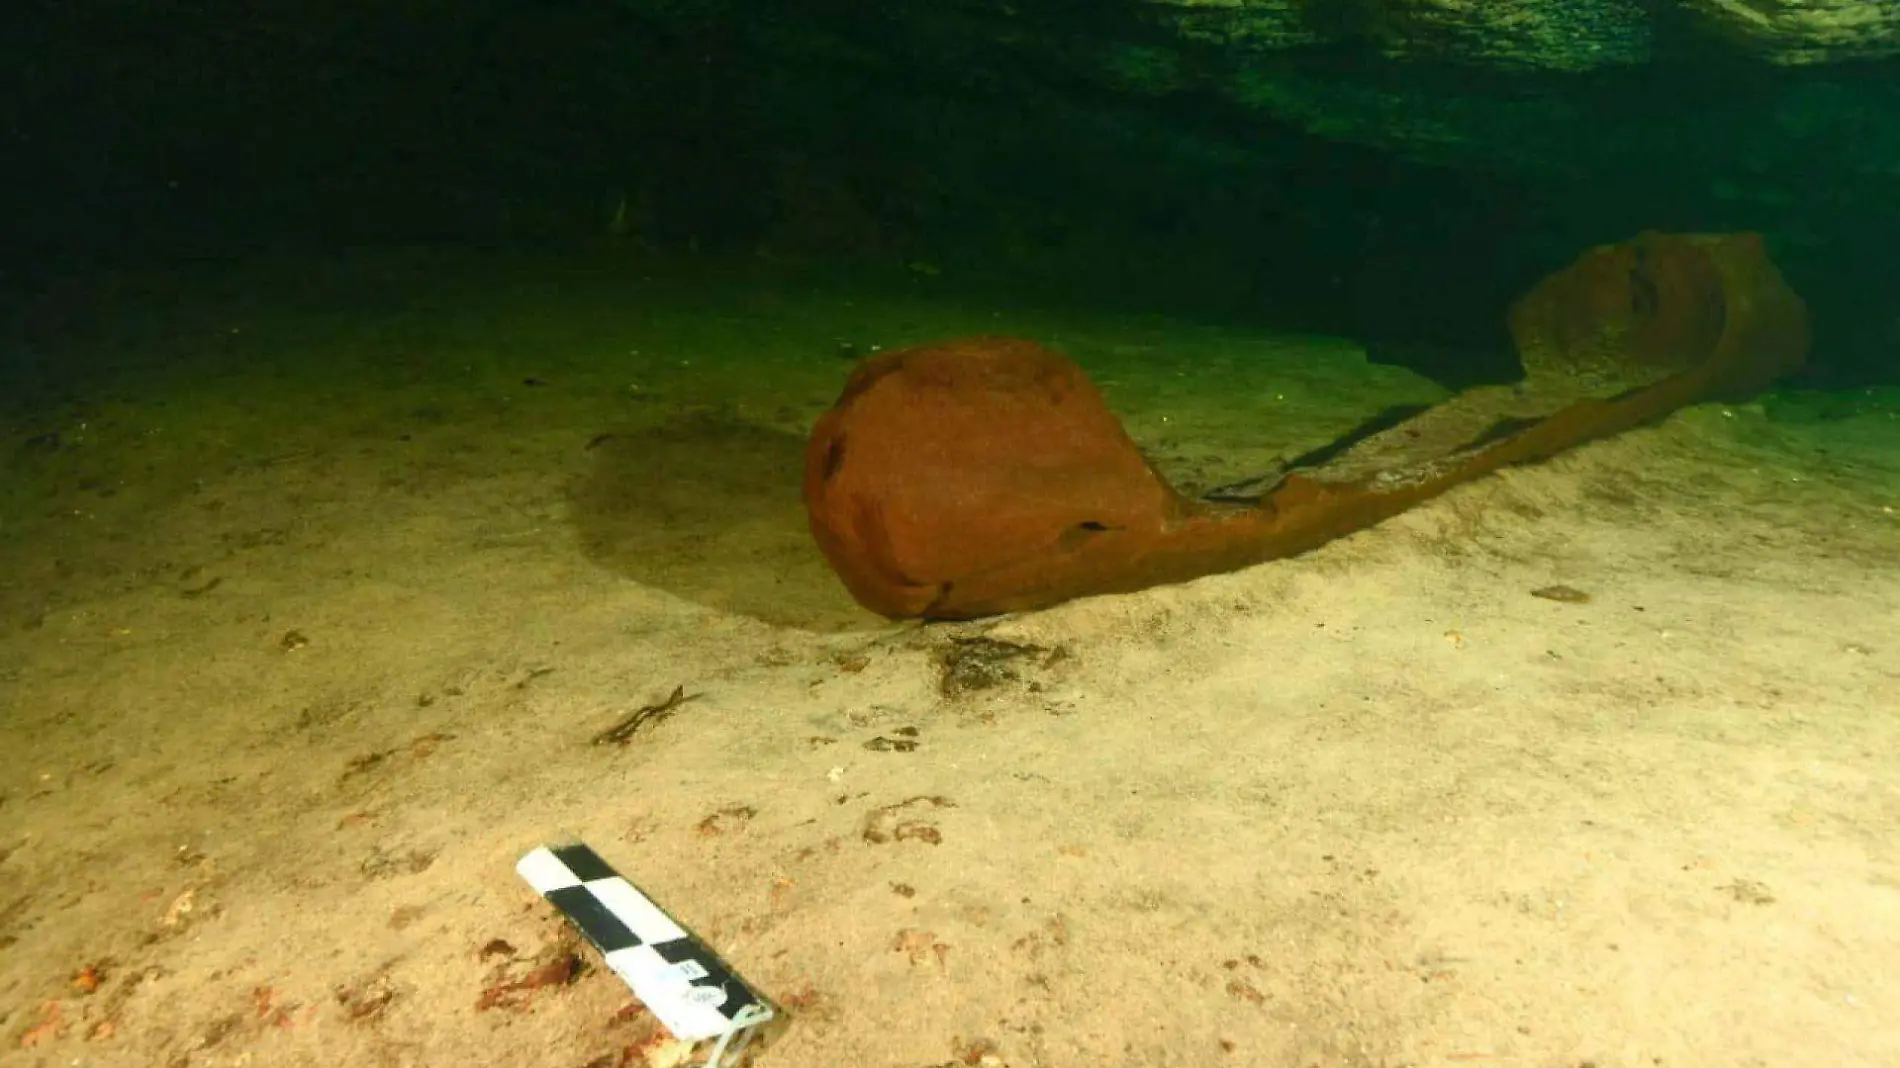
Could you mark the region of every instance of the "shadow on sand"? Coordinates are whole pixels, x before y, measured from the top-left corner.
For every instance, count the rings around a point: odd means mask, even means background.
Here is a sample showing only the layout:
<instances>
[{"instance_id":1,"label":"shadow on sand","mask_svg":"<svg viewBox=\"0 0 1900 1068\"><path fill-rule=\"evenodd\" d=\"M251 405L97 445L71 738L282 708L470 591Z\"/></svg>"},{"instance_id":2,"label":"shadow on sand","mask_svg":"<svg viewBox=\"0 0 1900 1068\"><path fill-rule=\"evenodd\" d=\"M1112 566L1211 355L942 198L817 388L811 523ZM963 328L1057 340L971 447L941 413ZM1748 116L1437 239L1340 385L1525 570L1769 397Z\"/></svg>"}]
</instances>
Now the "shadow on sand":
<instances>
[{"instance_id":1,"label":"shadow on sand","mask_svg":"<svg viewBox=\"0 0 1900 1068\"><path fill-rule=\"evenodd\" d=\"M686 413L662 425L601 434L592 445L593 467L569 488L570 513L586 555L614 572L709 607L741 614L772 624L810 630L836 631L874 627L883 621L857 607L812 542L800 491L804 438L718 413Z\"/></svg>"}]
</instances>

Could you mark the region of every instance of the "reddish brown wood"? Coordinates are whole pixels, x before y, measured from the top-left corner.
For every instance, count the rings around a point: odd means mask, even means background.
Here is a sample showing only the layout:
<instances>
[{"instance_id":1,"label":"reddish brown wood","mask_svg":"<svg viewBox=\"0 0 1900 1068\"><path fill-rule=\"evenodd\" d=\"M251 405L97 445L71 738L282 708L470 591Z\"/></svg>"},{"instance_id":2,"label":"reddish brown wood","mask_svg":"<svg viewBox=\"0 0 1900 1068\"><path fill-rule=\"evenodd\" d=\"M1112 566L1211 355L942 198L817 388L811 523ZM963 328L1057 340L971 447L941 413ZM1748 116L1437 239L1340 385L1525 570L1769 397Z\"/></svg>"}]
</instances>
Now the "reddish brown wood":
<instances>
[{"instance_id":1,"label":"reddish brown wood","mask_svg":"<svg viewBox=\"0 0 1900 1068\"><path fill-rule=\"evenodd\" d=\"M1066 358L1029 340L977 338L880 355L858 367L835 406L815 426L806 455L804 493L813 535L858 602L890 617L964 618L1050 605L1076 596L1136 590L1291 555L1383 520L1464 481L1636 426L1711 395L1756 389L1800 364L1808 347L1805 307L1783 282L1755 236L1643 235L1631 242L1593 250L1525 295L1512 309L1510 323L1532 374L1562 373L1572 361L1650 370L1651 384L1608 398L1582 398L1503 437L1378 476L1328 482L1324 476L1290 475L1254 507L1222 507L1184 498L1153 470L1082 372Z\"/></svg>"}]
</instances>

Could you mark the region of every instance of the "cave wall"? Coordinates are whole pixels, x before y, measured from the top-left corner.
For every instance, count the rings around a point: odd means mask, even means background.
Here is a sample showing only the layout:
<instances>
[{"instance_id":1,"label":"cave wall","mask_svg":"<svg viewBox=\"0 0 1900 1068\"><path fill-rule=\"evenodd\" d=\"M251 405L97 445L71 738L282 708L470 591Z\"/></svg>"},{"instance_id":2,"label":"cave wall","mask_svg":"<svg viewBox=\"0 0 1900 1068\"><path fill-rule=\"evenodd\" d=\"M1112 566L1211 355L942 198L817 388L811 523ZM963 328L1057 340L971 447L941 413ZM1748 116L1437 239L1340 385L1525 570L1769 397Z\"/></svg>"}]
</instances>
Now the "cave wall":
<instances>
[{"instance_id":1,"label":"cave wall","mask_svg":"<svg viewBox=\"0 0 1900 1068\"><path fill-rule=\"evenodd\" d=\"M1396 347L1498 349L1504 302L1584 247L1645 229L1759 229L1816 314L1816 373L1844 381L1895 374L1900 284L1883 266L1900 233L1899 4L1763 0L1744 26L1704 0L1014 0L891 0L872 9L835 0L614 0L544 4L399 0L373 7L187 0L160 8L118 0L32 1L9 42L6 197L16 206L1 244L16 279L58 264L96 264L380 242L563 242L600 236L624 203L629 239L653 249L925 263L966 275L1011 272L1033 284L1349 334Z\"/></svg>"}]
</instances>

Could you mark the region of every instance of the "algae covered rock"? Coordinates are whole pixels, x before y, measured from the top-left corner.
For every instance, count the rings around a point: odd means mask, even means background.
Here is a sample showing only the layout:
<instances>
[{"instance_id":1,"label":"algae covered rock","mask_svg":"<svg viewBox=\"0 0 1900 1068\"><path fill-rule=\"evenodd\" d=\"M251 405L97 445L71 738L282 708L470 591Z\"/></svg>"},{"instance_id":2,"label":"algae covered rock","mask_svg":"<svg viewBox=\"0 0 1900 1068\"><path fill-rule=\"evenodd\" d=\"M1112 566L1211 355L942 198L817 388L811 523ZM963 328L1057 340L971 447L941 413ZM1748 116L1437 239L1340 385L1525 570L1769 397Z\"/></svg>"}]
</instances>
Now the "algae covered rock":
<instances>
[{"instance_id":1,"label":"algae covered rock","mask_svg":"<svg viewBox=\"0 0 1900 1068\"><path fill-rule=\"evenodd\" d=\"M1646 62L1655 57L1658 38L1707 36L1706 48L1727 47L1777 63L1833 62L1900 54L1900 7L1889 0L1290 0L1149 0L1160 17L1186 39L1250 50L1281 50L1351 42L1365 43L1387 56L1554 70L1581 70Z\"/></svg>"},{"instance_id":2,"label":"algae covered rock","mask_svg":"<svg viewBox=\"0 0 1900 1068\"><path fill-rule=\"evenodd\" d=\"M1641 62L1650 57L1654 21L1647 5L1637 0L1155 0L1156 5L1185 38L1247 49L1290 49L1322 44L1363 43L1390 57L1454 60L1465 63L1572 70Z\"/></svg>"},{"instance_id":3,"label":"algae covered rock","mask_svg":"<svg viewBox=\"0 0 1900 1068\"><path fill-rule=\"evenodd\" d=\"M1886 0L1679 0L1682 8L1708 30L1734 42L1740 49L1777 63L1796 64L1867 59L1900 54L1900 4Z\"/></svg>"}]
</instances>

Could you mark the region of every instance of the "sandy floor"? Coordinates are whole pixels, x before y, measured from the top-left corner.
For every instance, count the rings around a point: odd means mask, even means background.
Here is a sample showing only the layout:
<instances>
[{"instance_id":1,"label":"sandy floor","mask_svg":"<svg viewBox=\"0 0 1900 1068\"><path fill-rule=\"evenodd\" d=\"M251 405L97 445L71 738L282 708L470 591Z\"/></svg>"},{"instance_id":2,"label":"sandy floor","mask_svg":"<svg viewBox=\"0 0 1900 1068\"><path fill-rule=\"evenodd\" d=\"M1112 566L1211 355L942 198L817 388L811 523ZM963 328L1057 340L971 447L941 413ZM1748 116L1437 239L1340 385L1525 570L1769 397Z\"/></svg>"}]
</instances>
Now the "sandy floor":
<instances>
[{"instance_id":1,"label":"sandy floor","mask_svg":"<svg viewBox=\"0 0 1900 1068\"><path fill-rule=\"evenodd\" d=\"M952 297L946 279L796 280L789 271L449 263L419 254L347 265L259 267L190 286L130 279L103 305L76 298L36 340L36 359L91 369L74 388L49 372L5 425L0 531L0 1060L24 1066L636 1065L653 1026L593 960L560 984L572 939L511 868L533 846L581 836L709 941L791 1017L755 1062L763 1068L994 1066L1893 1066L1900 1056L1900 419L1879 408L1812 428L1768 421L1759 405L1697 408L1659 427L1483 482L1311 556L1183 586L968 627L891 626L854 610L807 542L795 484L802 433L843 381L851 351L992 330L1063 346L1102 380L1133 431L1183 483L1205 486L1322 442L1376 408L1440 395L1340 341ZM697 697L623 746L592 744L598 732L679 686ZM1582 605L1531 596L1553 582L1590 593Z\"/></svg>"}]
</instances>

